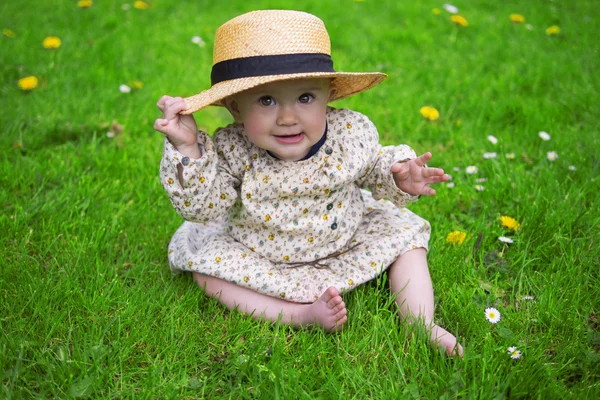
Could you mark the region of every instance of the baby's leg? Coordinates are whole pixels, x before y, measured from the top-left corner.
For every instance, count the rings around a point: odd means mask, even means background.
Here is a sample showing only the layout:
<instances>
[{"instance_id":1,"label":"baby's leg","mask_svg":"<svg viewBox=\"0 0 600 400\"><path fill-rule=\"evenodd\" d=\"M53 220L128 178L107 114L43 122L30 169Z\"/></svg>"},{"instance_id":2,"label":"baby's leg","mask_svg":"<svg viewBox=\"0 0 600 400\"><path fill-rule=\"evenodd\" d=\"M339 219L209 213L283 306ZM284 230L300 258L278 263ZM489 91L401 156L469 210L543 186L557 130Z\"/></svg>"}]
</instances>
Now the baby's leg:
<instances>
[{"instance_id":1,"label":"baby's leg","mask_svg":"<svg viewBox=\"0 0 600 400\"><path fill-rule=\"evenodd\" d=\"M458 353L462 357L463 351L462 346L458 343L456 337L434 323L434 298L433 289L426 258L426 251L422 248L409 251L398 258L389 269L389 276L392 293L397 293L396 302L400 308L400 315L403 320L412 323L419 319L424 320L426 326L430 333L433 345L442 345L450 355Z\"/></svg>"},{"instance_id":2,"label":"baby's leg","mask_svg":"<svg viewBox=\"0 0 600 400\"><path fill-rule=\"evenodd\" d=\"M246 314L251 314L253 318L258 318L275 322L281 318L281 322L298 327L313 326L318 326L327 331L339 331L347 320L345 305L337 289L333 287L328 288L315 303L309 304L295 303L266 295L221 279L205 275L194 273L194 278L198 285L204 289L207 295L217 299L231 310L236 309Z\"/></svg>"}]
</instances>

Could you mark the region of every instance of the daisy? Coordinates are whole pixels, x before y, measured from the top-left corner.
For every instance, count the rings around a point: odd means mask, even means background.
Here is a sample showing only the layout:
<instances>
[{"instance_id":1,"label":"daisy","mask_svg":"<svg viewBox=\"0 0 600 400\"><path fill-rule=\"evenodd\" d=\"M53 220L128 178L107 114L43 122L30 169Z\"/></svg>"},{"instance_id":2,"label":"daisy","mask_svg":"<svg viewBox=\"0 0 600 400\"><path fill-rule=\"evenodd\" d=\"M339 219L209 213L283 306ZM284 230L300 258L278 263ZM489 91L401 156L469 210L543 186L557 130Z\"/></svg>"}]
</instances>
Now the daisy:
<instances>
[{"instance_id":1,"label":"daisy","mask_svg":"<svg viewBox=\"0 0 600 400\"><path fill-rule=\"evenodd\" d=\"M121 6L122 10L126 10L125 11L130 9L130 4L126 3L125 3Z\"/></svg>"},{"instance_id":2,"label":"daisy","mask_svg":"<svg viewBox=\"0 0 600 400\"><path fill-rule=\"evenodd\" d=\"M538 134L540 138L544 140L544 141L548 141L552 138L551 137L547 132L541 131Z\"/></svg>"},{"instance_id":3,"label":"daisy","mask_svg":"<svg viewBox=\"0 0 600 400\"><path fill-rule=\"evenodd\" d=\"M455 187L455 183L453 182L448 182L447 184L446 182L446 187L449 188L453 188Z\"/></svg>"},{"instance_id":4,"label":"daisy","mask_svg":"<svg viewBox=\"0 0 600 400\"><path fill-rule=\"evenodd\" d=\"M450 13L455 14L457 14L459 11L460 10L456 7L450 4L445 4L444 3L443 8Z\"/></svg>"},{"instance_id":5,"label":"daisy","mask_svg":"<svg viewBox=\"0 0 600 400\"><path fill-rule=\"evenodd\" d=\"M119 90L123 93L129 93L131 91L131 87L127 86L129 85L122 84L121 86L120 84Z\"/></svg>"},{"instance_id":6,"label":"daisy","mask_svg":"<svg viewBox=\"0 0 600 400\"><path fill-rule=\"evenodd\" d=\"M504 243L506 243L510 244L514 242L511 238L506 237L502 236L498 237L498 240Z\"/></svg>"},{"instance_id":7,"label":"daisy","mask_svg":"<svg viewBox=\"0 0 600 400\"><path fill-rule=\"evenodd\" d=\"M558 158L558 154L556 152L552 151L547 153L547 157L549 161L554 161Z\"/></svg>"},{"instance_id":8,"label":"daisy","mask_svg":"<svg viewBox=\"0 0 600 400\"><path fill-rule=\"evenodd\" d=\"M515 153L507 153L506 152L505 157L508 159L515 159Z\"/></svg>"},{"instance_id":9,"label":"daisy","mask_svg":"<svg viewBox=\"0 0 600 400\"><path fill-rule=\"evenodd\" d=\"M493 324L495 324L500 321L501 317L501 316L500 312L495 308L491 307L485 309L485 316L488 321Z\"/></svg>"},{"instance_id":10,"label":"daisy","mask_svg":"<svg viewBox=\"0 0 600 400\"><path fill-rule=\"evenodd\" d=\"M526 301L531 301L535 299L534 296L526 295L528 296L523 296L521 299L521 300Z\"/></svg>"},{"instance_id":11,"label":"daisy","mask_svg":"<svg viewBox=\"0 0 600 400\"><path fill-rule=\"evenodd\" d=\"M478 191L484 191L484 186L480 185L475 185L475 189Z\"/></svg>"},{"instance_id":12,"label":"daisy","mask_svg":"<svg viewBox=\"0 0 600 400\"><path fill-rule=\"evenodd\" d=\"M460 170L460 168L458 167L453 167L453 170L457 172L461 171Z\"/></svg>"},{"instance_id":13,"label":"daisy","mask_svg":"<svg viewBox=\"0 0 600 400\"><path fill-rule=\"evenodd\" d=\"M495 152L487 152L482 156L486 159L492 159L497 157L497 153Z\"/></svg>"},{"instance_id":14,"label":"daisy","mask_svg":"<svg viewBox=\"0 0 600 400\"><path fill-rule=\"evenodd\" d=\"M193 36L191 40L192 42L200 47L204 47L205 46L205 42L203 40L200 36Z\"/></svg>"},{"instance_id":15,"label":"daisy","mask_svg":"<svg viewBox=\"0 0 600 400\"><path fill-rule=\"evenodd\" d=\"M517 359L521 358L522 354L522 352L515 347L517 346L512 346L507 349L507 353L510 354L511 358L513 359Z\"/></svg>"},{"instance_id":16,"label":"daisy","mask_svg":"<svg viewBox=\"0 0 600 400\"><path fill-rule=\"evenodd\" d=\"M534 29L532 25L531 24L527 24L525 25L526 29L531 30L533 30Z\"/></svg>"},{"instance_id":17,"label":"daisy","mask_svg":"<svg viewBox=\"0 0 600 400\"><path fill-rule=\"evenodd\" d=\"M498 143L498 139L494 136L493 135L489 135L488 137L487 135L487 139L494 145Z\"/></svg>"},{"instance_id":18,"label":"daisy","mask_svg":"<svg viewBox=\"0 0 600 400\"><path fill-rule=\"evenodd\" d=\"M575 166L571 165L568 167L569 170L574 171L577 169Z\"/></svg>"},{"instance_id":19,"label":"daisy","mask_svg":"<svg viewBox=\"0 0 600 400\"><path fill-rule=\"evenodd\" d=\"M466 169L467 174L474 174L478 172L478 168L475 166L468 166Z\"/></svg>"},{"instance_id":20,"label":"daisy","mask_svg":"<svg viewBox=\"0 0 600 400\"><path fill-rule=\"evenodd\" d=\"M478 183L482 183L487 181L487 178L477 178L475 181Z\"/></svg>"}]
</instances>

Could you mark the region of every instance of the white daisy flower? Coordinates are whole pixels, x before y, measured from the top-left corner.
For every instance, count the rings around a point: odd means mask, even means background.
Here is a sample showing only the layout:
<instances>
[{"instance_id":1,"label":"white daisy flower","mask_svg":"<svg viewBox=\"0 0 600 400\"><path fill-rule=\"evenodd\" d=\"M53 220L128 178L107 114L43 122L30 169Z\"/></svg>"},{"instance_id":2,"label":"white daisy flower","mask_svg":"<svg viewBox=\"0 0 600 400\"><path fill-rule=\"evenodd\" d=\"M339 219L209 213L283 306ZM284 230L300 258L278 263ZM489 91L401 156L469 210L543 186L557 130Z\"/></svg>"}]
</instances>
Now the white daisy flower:
<instances>
[{"instance_id":1,"label":"white daisy flower","mask_svg":"<svg viewBox=\"0 0 600 400\"><path fill-rule=\"evenodd\" d=\"M505 155L507 159L515 159L515 153L506 153L506 155Z\"/></svg>"},{"instance_id":2,"label":"white daisy flower","mask_svg":"<svg viewBox=\"0 0 600 400\"><path fill-rule=\"evenodd\" d=\"M450 13L455 14L457 14L459 11L460 10L456 7L450 4L445 4L444 3L443 8Z\"/></svg>"},{"instance_id":3,"label":"white daisy flower","mask_svg":"<svg viewBox=\"0 0 600 400\"><path fill-rule=\"evenodd\" d=\"M124 84L121 84L119 88L120 92L124 93L128 93L132 90L131 89L128 85Z\"/></svg>"},{"instance_id":4,"label":"white daisy flower","mask_svg":"<svg viewBox=\"0 0 600 400\"><path fill-rule=\"evenodd\" d=\"M485 316L488 321L493 324L495 324L500 321L501 317L501 316L500 312L495 308L491 307L485 309Z\"/></svg>"},{"instance_id":5,"label":"white daisy flower","mask_svg":"<svg viewBox=\"0 0 600 400\"><path fill-rule=\"evenodd\" d=\"M514 242L511 238L505 237L504 236L500 236L499 238L498 236L498 240L505 243L509 243L510 244Z\"/></svg>"},{"instance_id":6,"label":"white daisy flower","mask_svg":"<svg viewBox=\"0 0 600 400\"><path fill-rule=\"evenodd\" d=\"M510 354L517 350L517 347L515 346L511 346L507 349L507 353Z\"/></svg>"},{"instance_id":7,"label":"white daisy flower","mask_svg":"<svg viewBox=\"0 0 600 400\"><path fill-rule=\"evenodd\" d=\"M459 167L454 167L453 170L457 172L461 170L460 169Z\"/></svg>"},{"instance_id":8,"label":"white daisy flower","mask_svg":"<svg viewBox=\"0 0 600 400\"><path fill-rule=\"evenodd\" d=\"M497 153L495 152L487 152L482 156L486 159L493 159L497 157Z\"/></svg>"},{"instance_id":9,"label":"white daisy flower","mask_svg":"<svg viewBox=\"0 0 600 400\"><path fill-rule=\"evenodd\" d=\"M569 170L574 171L577 169L575 166L571 165L568 167Z\"/></svg>"},{"instance_id":10,"label":"white daisy flower","mask_svg":"<svg viewBox=\"0 0 600 400\"><path fill-rule=\"evenodd\" d=\"M515 347L514 346L510 346L512 347L508 349L510 350L512 348L513 350L508 352L510 353L511 358L515 360L521 358L522 354L522 352Z\"/></svg>"},{"instance_id":11,"label":"white daisy flower","mask_svg":"<svg viewBox=\"0 0 600 400\"><path fill-rule=\"evenodd\" d=\"M554 161L558 158L558 154L556 152L552 151L550 152L548 152L547 155L548 160L553 161Z\"/></svg>"},{"instance_id":12,"label":"white daisy flower","mask_svg":"<svg viewBox=\"0 0 600 400\"><path fill-rule=\"evenodd\" d=\"M482 183L487 181L487 178L477 178L476 181L478 183Z\"/></svg>"},{"instance_id":13,"label":"white daisy flower","mask_svg":"<svg viewBox=\"0 0 600 400\"><path fill-rule=\"evenodd\" d=\"M527 24L525 25L526 29L531 30L535 29L534 28L531 24Z\"/></svg>"},{"instance_id":14,"label":"white daisy flower","mask_svg":"<svg viewBox=\"0 0 600 400\"><path fill-rule=\"evenodd\" d=\"M478 168L475 166L469 166L466 168L466 172L469 174L474 174L478 172Z\"/></svg>"},{"instance_id":15,"label":"white daisy flower","mask_svg":"<svg viewBox=\"0 0 600 400\"><path fill-rule=\"evenodd\" d=\"M107 137L110 138L114 138L115 136L114 132L110 131L109 130L106 134Z\"/></svg>"},{"instance_id":16,"label":"white daisy flower","mask_svg":"<svg viewBox=\"0 0 600 400\"><path fill-rule=\"evenodd\" d=\"M541 131L538 134L540 138L544 140L544 141L548 141L552 138L551 137L547 132Z\"/></svg>"},{"instance_id":17,"label":"white daisy flower","mask_svg":"<svg viewBox=\"0 0 600 400\"><path fill-rule=\"evenodd\" d=\"M534 296L526 295L528 296L524 296L520 299L526 301L531 301L535 299Z\"/></svg>"},{"instance_id":18,"label":"white daisy flower","mask_svg":"<svg viewBox=\"0 0 600 400\"><path fill-rule=\"evenodd\" d=\"M484 191L484 186L480 185L475 185L475 189L478 191Z\"/></svg>"},{"instance_id":19,"label":"white daisy flower","mask_svg":"<svg viewBox=\"0 0 600 400\"><path fill-rule=\"evenodd\" d=\"M448 182L446 185L447 188L451 188L455 187L455 183L453 182Z\"/></svg>"},{"instance_id":20,"label":"white daisy flower","mask_svg":"<svg viewBox=\"0 0 600 400\"><path fill-rule=\"evenodd\" d=\"M491 143L495 145L496 144L498 143L498 139L494 136L493 135L489 135L487 138Z\"/></svg>"},{"instance_id":21,"label":"white daisy flower","mask_svg":"<svg viewBox=\"0 0 600 400\"><path fill-rule=\"evenodd\" d=\"M130 9L130 5L127 3L125 3L121 6L122 10L128 10Z\"/></svg>"},{"instance_id":22,"label":"white daisy flower","mask_svg":"<svg viewBox=\"0 0 600 400\"><path fill-rule=\"evenodd\" d=\"M192 42L193 43L201 47L203 47L205 46L205 42L203 40L200 36L193 36L191 40Z\"/></svg>"}]
</instances>

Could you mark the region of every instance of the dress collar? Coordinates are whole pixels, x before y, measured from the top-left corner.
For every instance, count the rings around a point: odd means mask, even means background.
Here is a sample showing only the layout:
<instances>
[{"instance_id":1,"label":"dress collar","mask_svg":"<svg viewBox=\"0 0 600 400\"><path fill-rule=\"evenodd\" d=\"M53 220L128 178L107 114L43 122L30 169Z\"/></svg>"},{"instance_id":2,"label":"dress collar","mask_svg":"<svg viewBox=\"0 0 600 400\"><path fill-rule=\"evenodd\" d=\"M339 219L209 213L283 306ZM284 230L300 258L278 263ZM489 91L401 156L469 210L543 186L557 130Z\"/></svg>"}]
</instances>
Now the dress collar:
<instances>
[{"instance_id":1,"label":"dress collar","mask_svg":"<svg viewBox=\"0 0 600 400\"><path fill-rule=\"evenodd\" d=\"M308 159L315 155L323 145L325 143L327 136L328 127L328 123L326 121L326 125L325 130L322 136L319 141L312 146L309 152L305 157L297 161L303 161ZM267 150L267 153L271 156L276 159L279 159L276 155Z\"/></svg>"}]
</instances>

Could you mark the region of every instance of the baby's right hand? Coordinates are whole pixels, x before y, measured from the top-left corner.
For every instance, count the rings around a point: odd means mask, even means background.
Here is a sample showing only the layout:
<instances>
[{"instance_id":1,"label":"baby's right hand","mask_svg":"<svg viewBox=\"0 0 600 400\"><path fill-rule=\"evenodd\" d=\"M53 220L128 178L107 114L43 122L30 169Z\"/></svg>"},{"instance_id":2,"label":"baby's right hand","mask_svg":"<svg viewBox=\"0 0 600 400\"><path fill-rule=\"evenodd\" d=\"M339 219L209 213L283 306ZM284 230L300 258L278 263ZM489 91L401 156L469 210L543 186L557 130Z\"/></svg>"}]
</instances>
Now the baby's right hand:
<instances>
[{"instance_id":1,"label":"baby's right hand","mask_svg":"<svg viewBox=\"0 0 600 400\"><path fill-rule=\"evenodd\" d=\"M163 117L155 120L154 129L166 135L179 152L190 157L195 157L199 150L197 140L197 125L192 115L181 115L180 112L187 109L185 101L180 97L171 97L166 95L161 97L157 104L158 108L163 112Z\"/></svg>"}]
</instances>

